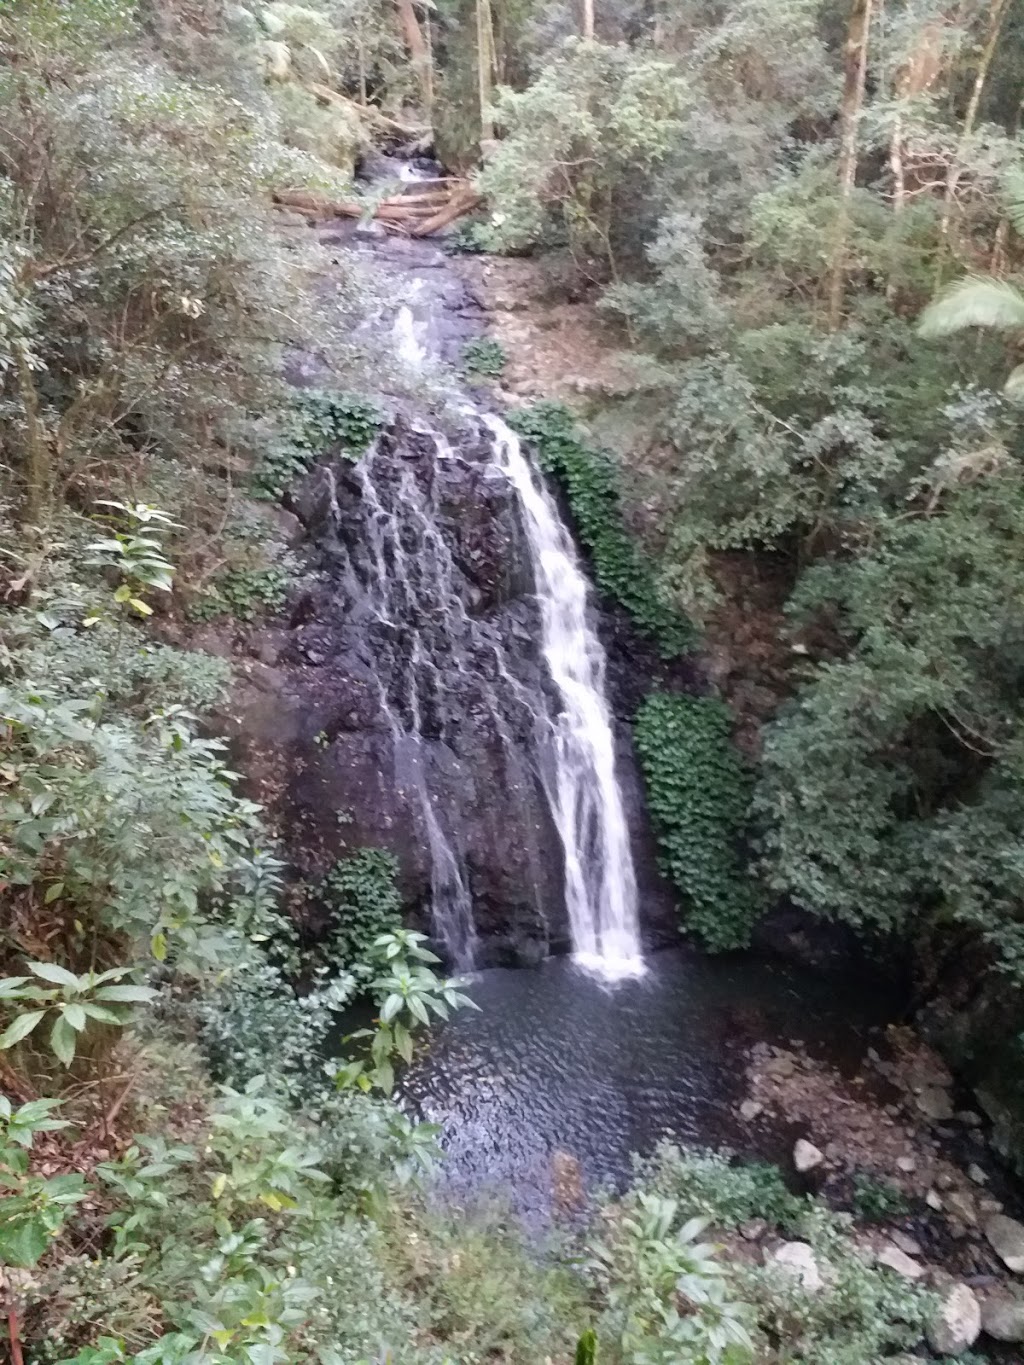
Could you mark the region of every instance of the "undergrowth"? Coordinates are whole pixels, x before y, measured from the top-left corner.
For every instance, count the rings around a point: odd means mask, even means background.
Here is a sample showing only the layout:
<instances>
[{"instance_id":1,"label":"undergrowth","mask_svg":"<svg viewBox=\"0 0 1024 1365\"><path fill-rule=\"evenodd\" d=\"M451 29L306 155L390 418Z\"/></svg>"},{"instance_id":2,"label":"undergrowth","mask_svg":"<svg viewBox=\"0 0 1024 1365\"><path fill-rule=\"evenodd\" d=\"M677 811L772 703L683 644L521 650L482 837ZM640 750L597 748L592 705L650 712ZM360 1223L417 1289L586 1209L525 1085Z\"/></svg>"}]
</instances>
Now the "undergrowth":
<instances>
[{"instance_id":1,"label":"undergrowth","mask_svg":"<svg viewBox=\"0 0 1024 1365\"><path fill-rule=\"evenodd\" d=\"M253 478L253 490L256 496L278 501L291 483L307 471L319 456L333 451L355 461L363 454L381 427L383 419L378 409L359 398L344 394L307 391L295 398L282 433L264 451Z\"/></svg>"}]
</instances>

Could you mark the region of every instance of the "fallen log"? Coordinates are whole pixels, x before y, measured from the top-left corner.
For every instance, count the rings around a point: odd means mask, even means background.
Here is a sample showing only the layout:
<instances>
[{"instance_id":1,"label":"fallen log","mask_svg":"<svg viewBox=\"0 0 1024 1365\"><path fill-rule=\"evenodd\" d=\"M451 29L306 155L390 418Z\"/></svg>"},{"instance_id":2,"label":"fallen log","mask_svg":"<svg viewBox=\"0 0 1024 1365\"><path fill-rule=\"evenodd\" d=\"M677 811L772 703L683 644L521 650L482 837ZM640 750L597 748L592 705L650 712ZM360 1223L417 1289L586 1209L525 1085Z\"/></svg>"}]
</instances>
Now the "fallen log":
<instances>
[{"instance_id":1,"label":"fallen log","mask_svg":"<svg viewBox=\"0 0 1024 1365\"><path fill-rule=\"evenodd\" d=\"M379 201L376 205L352 201L330 200L324 196L301 190L283 190L272 194L273 204L283 208L290 208L319 217L371 218L408 231L413 237L429 236L480 205L483 199L465 180L448 194L433 192L417 195L397 196Z\"/></svg>"}]
</instances>

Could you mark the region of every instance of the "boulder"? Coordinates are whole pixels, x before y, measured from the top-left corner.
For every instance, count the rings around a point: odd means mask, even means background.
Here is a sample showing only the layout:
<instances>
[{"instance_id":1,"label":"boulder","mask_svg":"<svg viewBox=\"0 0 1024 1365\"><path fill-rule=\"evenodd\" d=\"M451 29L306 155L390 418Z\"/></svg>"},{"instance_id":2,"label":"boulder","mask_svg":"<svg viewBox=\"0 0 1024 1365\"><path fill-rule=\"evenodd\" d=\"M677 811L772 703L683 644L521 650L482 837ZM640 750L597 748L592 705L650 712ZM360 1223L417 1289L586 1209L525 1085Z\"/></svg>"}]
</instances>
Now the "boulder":
<instances>
[{"instance_id":1,"label":"boulder","mask_svg":"<svg viewBox=\"0 0 1024 1365\"><path fill-rule=\"evenodd\" d=\"M998 1294L987 1299L982 1306L982 1329L989 1337L1002 1342L1017 1343L1024 1342L1024 1299L1010 1294Z\"/></svg>"},{"instance_id":2,"label":"boulder","mask_svg":"<svg viewBox=\"0 0 1024 1365\"><path fill-rule=\"evenodd\" d=\"M804 1139L800 1139L795 1144L793 1158L795 1169L800 1173L806 1173L821 1165L825 1160L824 1155L816 1146Z\"/></svg>"},{"instance_id":3,"label":"boulder","mask_svg":"<svg viewBox=\"0 0 1024 1365\"><path fill-rule=\"evenodd\" d=\"M945 1296L926 1327L929 1346L939 1355L956 1357L963 1354L974 1344L981 1332L982 1322L981 1307L974 1293L966 1284L956 1284Z\"/></svg>"},{"instance_id":4,"label":"boulder","mask_svg":"<svg viewBox=\"0 0 1024 1365\"><path fill-rule=\"evenodd\" d=\"M986 1221L983 1229L988 1242L1006 1267L1016 1274L1024 1274L1024 1225L1017 1221L1003 1214L996 1214Z\"/></svg>"},{"instance_id":5,"label":"boulder","mask_svg":"<svg viewBox=\"0 0 1024 1365\"><path fill-rule=\"evenodd\" d=\"M797 1279L808 1293L818 1292L823 1286L824 1282L812 1248L809 1244L801 1242L783 1243L772 1255L772 1261Z\"/></svg>"}]
</instances>

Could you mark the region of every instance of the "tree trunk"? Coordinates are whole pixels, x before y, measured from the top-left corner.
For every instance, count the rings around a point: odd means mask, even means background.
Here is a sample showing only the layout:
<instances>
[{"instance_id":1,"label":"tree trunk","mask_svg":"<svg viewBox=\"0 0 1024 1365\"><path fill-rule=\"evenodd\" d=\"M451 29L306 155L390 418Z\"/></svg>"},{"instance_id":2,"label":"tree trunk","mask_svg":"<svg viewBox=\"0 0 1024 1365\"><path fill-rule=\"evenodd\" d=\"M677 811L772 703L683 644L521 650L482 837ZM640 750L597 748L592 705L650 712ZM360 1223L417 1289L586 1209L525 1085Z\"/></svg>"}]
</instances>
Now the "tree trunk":
<instances>
[{"instance_id":1,"label":"tree trunk","mask_svg":"<svg viewBox=\"0 0 1024 1365\"><path fill-rule=\"evenodd\" d=\"M837 329L841 321L845 287L846 260L850 201L855 186L857 169L857 130L864 99L873 0L853 0L844 53L844 85L841 109L841 140L839 170L839 186L840 198L830 276L828 311L828 324L831 330Z\"/></svg>"},{"instance_id":2,"label":"tree trunk","mask_svg":"<svg viewBox=\"0 0 1024 1365\"><path fill-rule=\"evenodd\" d=\"M50 478L50 459L47 433L41 416L39 398L28 356L20 345L15 350L18 382L25 422L26 446L24 469L24 491L21 510L21 524L38 528L43 525Z\"/></svg>"},{"instance_id":3,"label":"tree trunk","mask_svg":"<svg viewBox=\"0 0 1024 1365\"><path fill-rule=\"evenodd\" d=\"M956 193L961 176L967 146L975 125L989 71L1009 5L1009 0L992 0L989 12L987 33L971 95L965 115L960 141L955 160L948 173L941 224L942 242L948 245L949 232L955 205ZM943 262L940 258L939 272L941 277Z\"/></svg>"},{"instance_id":4,"label":"tree trunk","mask_svg":"<svg viewBox=\"0 0 1024 1365\"><path fill-rule=\"evenodd\" d=\"M406 44L423 93L424 102L429 114L432 95L432 76L430 70L430 53L414 8L413 0L396 0L401 25Z\"/></svg>"},{"instance_id":5,"label":"tree trunk","mask_svg":"<svg viewBox=\"0 0 1024 1365\"><path fill-rule=\"evenodd\" d=\"M582 36L587 40L593 40L595 36L595 23L594 0L582 0Z\"/></svg>"}]
</instances>

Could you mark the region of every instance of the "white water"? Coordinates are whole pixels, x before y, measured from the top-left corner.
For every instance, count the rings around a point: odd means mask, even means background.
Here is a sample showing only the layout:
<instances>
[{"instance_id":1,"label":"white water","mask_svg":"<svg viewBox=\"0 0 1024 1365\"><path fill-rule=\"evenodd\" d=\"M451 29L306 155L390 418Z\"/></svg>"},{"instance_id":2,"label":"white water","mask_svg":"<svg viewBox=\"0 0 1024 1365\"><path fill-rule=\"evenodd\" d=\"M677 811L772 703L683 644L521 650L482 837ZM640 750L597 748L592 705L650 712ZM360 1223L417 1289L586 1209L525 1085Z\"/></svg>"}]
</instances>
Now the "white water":
<instances>
[{"instance_id":1,"label":"white water","mask_svg":"<svg viewBox=\"0 0 1024 1365\"><path fill-rule=\"evenodd\" d=\"M643 969L637 909L637 888L621 792L616 776L612 717L604 694L605 655L587 619L587 586L571 541L552 500L536 478L516 435L499 417L485 414L481 419L493 435L496 457L517 493L530 546L541 616L542 650L563 707L554 722L554 773L547 778L548 797L564 851L566 900L575 957L582 964L611 978L640 974Z\"/></svg>"}]
</instances>

